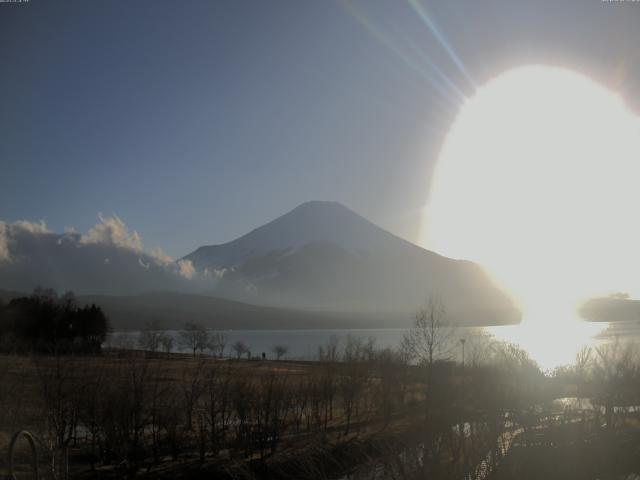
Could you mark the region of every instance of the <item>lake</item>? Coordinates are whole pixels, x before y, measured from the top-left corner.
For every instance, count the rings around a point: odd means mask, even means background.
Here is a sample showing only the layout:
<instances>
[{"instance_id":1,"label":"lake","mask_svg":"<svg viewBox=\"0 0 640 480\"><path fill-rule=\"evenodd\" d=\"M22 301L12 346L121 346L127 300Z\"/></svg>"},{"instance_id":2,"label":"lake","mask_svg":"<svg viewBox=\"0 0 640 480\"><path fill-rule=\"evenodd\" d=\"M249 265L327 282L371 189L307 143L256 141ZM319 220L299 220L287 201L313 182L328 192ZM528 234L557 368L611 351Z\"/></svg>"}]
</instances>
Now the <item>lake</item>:
<instances>
[{"instance_id":1,"label":"lake","mask_svg":"<svg viewBox=\"0 0 640 480\"><path fill-rule=\"evenodd\" d=\"M448 341L441 348L441 355L459 361L462 356L462 344L460 340L465 339L465 355L468 362L480 355L487 343L496 340L518 344L530 353L543 369L548 370L560 365L572 362L577 352L584 346L598 346L618 338L636 341L640 339L640 327L638 322L619 322L615 324L580 322L566 322L557 324L553 329L533 324L526 324L490 327L458 327L448 334ZM389 348L394 349L398 348L407 329L403 328L378 328L376 329L313 329L291 330L223 330L227 340L226 355L231 355L231 345L237 341L242 341L249 347L252 356L260 356L264 351L268 358L273 358L272 347L276 345L286 345L289 350L285 358L291 359L310 360L317 359L319 348L328 344L333 338L337 339L339 352L346 343L349 336L365 339L373 338L377 349ZM130 347L135 341L138 332L125 332L113 334L120 337L118 341L127 340ZM177 341L179 337L178 331L168 331L176 340L176 351L187 351L180 348Z\"/></svg>"}]
</instances>

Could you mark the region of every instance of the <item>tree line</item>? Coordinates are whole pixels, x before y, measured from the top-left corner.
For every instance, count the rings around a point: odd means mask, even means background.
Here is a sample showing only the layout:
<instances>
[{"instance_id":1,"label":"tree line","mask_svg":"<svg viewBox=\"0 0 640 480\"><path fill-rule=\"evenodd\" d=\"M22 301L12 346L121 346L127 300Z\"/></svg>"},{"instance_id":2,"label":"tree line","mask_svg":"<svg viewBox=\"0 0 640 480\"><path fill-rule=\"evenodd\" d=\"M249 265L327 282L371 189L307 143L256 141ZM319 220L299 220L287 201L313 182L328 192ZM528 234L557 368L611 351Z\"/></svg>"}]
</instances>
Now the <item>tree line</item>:
<instances>
[{"instance_id":1,"label":"tree line","mask_svg":"<svg viewBox=\"0 0 640 480\"><path fill-rule=\"evenodd\" d=\"M75 295L70 291L60 296L52 289L36 288L32 295L12 299L5 305L0 302L0 351L9 352L69 353L95 353L99 352L109 330L109 320L100 307L94 304L83 306L78 305Z\"/></svg>"},{"instance_id":2,"label":"tree line","mask_svg":"<svg viewBox=\"0 0 640 480\"><path fill-rule=\"evenodd\" d=\"M250 347L242 340L238 340L230 344L224 332L208 329L202 325L194 322L186 322L181 330L177 331L175 336L172 331L164 330L158 321L152 321L145 324L138 334L134 336L127 333L117 333L109 337L106 341L107 347L123 351L137 348L144 351L150 356L154 356L159 353L169 354L178 350L190 352L194 358L198 355L206 354L219 359L230 356L237 359L245 358L252 359L252 353ZM278 360L283 359L289 352L289 346L282 343L276 343L268 350ZM259 354L259 358L267 359L267 352L254 352Z\"/></svg>"}]
</instances>

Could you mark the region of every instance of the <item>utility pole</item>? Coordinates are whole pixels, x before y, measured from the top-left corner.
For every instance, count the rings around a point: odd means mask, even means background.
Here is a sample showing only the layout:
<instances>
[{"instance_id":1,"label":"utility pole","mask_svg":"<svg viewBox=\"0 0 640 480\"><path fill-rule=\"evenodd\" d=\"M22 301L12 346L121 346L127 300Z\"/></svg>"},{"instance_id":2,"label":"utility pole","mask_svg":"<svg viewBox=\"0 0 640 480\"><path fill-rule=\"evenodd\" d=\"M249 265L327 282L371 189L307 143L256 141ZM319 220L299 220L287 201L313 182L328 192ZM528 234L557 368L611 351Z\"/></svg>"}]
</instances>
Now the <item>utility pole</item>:
<instances>
[{"instance_id":1,"label":"utility pole","mask_svg":"<svg viewBox=\"0 0 640 480\"><path fill-rule=\"evenodd\" d=\"M466 340L465 338L461 338L460 341L462 348L462 366L464 369L465 363L465 346Z\"/></svg>"}]
</instances>

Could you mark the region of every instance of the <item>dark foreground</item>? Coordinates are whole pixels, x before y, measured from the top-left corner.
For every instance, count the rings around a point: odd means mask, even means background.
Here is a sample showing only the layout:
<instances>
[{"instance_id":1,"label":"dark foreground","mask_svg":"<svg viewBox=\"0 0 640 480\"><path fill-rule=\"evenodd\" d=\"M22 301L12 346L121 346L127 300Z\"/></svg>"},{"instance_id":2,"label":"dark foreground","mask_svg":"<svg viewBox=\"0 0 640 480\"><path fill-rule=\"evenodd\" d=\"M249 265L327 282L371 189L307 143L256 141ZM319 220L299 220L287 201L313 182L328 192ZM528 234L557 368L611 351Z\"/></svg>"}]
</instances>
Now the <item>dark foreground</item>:
<instances>
[{"instance_id":1,"label":"dark foreground","mask_svg":"<svg viewBox=\"0 0 640 480\"><path fill-rule=\"evenodd\" d=\"M640 416L634 406L640 398L640 378L635 360L620 351L599 352L590 361L545 377L520 349L504 346L465 366L449 362L425 362L421 366L409 365L395 352L370 350L360 343L338 360L329 353L315 362L236 360L170 354L149 356L139 352L107 352L99 356L0 356L0 476L9 472L9 444L14 433L25 429L33 434L38 452L37 466L43 478L66 478L150 478L329 479L350 478L405 479L521 478L568 479L624 478L640 469ZM14 447L14 473L33 471L32 454L24 437Z\"/></svg>"}]
</instances>

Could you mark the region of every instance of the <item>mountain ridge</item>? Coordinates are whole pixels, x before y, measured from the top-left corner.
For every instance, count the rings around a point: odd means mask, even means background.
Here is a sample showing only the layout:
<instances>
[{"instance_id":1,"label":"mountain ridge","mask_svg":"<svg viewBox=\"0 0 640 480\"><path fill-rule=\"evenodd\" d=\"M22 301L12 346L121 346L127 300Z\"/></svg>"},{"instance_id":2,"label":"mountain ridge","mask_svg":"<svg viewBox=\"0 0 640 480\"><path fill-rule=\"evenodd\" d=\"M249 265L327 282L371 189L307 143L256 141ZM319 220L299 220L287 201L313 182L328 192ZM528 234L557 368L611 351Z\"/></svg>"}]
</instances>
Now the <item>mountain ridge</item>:
<instances>
[{"instance_id":1,"label":"mountain ridge","mask_svg":"<svg viewBox=\"0 0 640 480\"><path fill-rule=\"evenodd\" d=\"M414 244L383 229L338 202L314 200L300 204L290 211L259 227L231 241L220 244L204 245L182 258L192 261L196 268L201 267L206 260L211 261L211 257L216 258L210 252L227 248L233 245L239 245L241 250L251 250L255 254L255 245L260 243L262 252L283 248L290 248L306 244L330 242L356 250L369 250L382 247L385 240L389 242L394 241L402 242L408 248L414 248L421 249L433 255L438 255ZM361 240L364 229L382 236L373 244L367 244ZM287 242L279 245L274 233L276 230L280 232L285 231L281 235L294 236ZM231 255L230 264L242 259L241 255ZM350 226L349 232L340 231L338 227ZM334 235L327 235L320 227L333 231ZM353 238L359 234L360 238Z\"/></svg>"},{"instance_id":2,"label":"mountain ridge","mask_svg":"<svg viewBox=\"0 0 640 480\"><path fill-rule=\"evenodd\" d=\"M336 313L341 318L389 318L389 326L397 325L398 319L409 318L432 294L441 296L453 321L463 324L500 324L518 322L519 314L513 303L491 280L479 266L469 261L451 259L422 248L385 230L337 202L313 201L303 203L290 211L230 242L217 245L205 245L175 262L160 251L145 252L136 231L130 232L118 218L100 217L101 222L84 236L72 231L58 234L49 231L44 224L17 223L4 225L5 259L0 259L0 289L28 292L41 285L62 291L73 290L79 295L138 296L157 291L167 291L190 295L205 295L256 306L310 312L328 318ZM133 310L140 312L144 299L140 299Z\"/></svg>"},{"instance_id":3,"label":"mountain ridge","mask_svg":"<svg viewBox=\"0 0 640 480\"><path fill-rule=\"evenodd\" d=\"M472 262L448 258L418 246L385 230L337 202L312 201L303 203L290 211L236 239L222 244L202 246L182 258L191 262L198 273L213 274L218 278L217 290L226 297L257 304L309 309L370 310L384 308L407 311L417 308L431 294L443 295L453 310L466 310L465 303L474 304L473 308L483 310L511 310L509 324L518 315L510 299L498 289L480 267Z\"/></svg>"}]
</instances>

